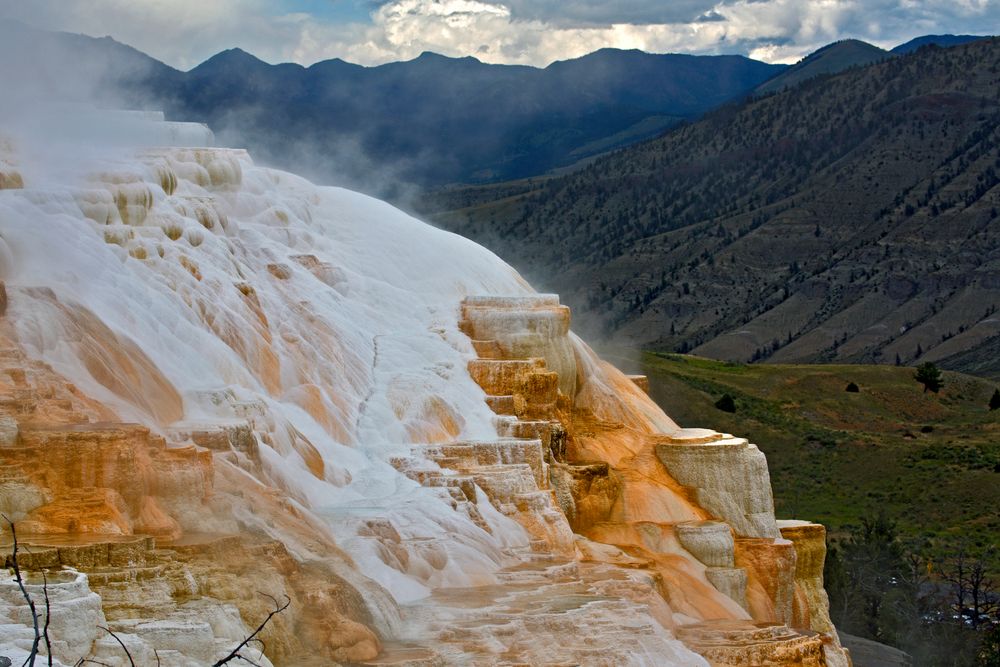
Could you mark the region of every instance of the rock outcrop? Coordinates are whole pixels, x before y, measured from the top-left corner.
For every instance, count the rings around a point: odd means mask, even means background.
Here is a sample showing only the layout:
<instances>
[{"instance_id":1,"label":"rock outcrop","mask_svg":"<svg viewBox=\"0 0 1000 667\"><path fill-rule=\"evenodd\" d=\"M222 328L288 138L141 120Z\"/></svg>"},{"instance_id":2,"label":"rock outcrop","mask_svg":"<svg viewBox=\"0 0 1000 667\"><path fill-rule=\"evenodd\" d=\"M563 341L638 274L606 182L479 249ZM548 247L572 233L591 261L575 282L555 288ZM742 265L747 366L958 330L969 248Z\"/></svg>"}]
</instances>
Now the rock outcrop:
<instances>
[{"instance_id":1,"label":"rock outcrop","mask_svg":"<svg viewBox=\"0 0 1000 667\"><path fill-rule=\"evenodd\" d=\"M683 429L646 414L645 397L633 391L617 393L608 388L632 385L642 390L642 383L606 367L589 377L587 370L602 367L585 346L569 337L568 327L548 327L550 322L569 318L554 296L465 299L461 329L472 337L479 358L469 362L470 374L484 390L491 407L499 405L495 397L504 396L521 408L502 422L505 433L517 430L519 424L560 434L557 445L547 447L548 480L573 530L591 540L579 552L585 561L649 571L659 581L658 592L667 604L666 623L689 646L715 664L790 664L799 665L848 664L822 597L822 564L825 542L821 525L783 521L784 536L775 520L767 466L762 452L744 439L701 429ZM557 371L549 370L544 351L573 349L574 362L559 354ZM520 340L518 330L532 333L536 346L519 348L501 341ZM541 379L559 375L559 382L547 381L547 391L536 391ZM599 382L605 387L590 394L583 389ZM457 465L453 460L438 460L444 468ZM582 390L567 396L563 388ZM482 313L487 306L495 312L487 317ZM570 383L565 374L577 375Z\"/></svg>"},{"instance_id":2,"label":"rock outcrop","mask_svg":"<svg viewBox=\"0 0 1000 667\"><path fill-rule=\"evenodd\" d=\"M72 187L49 183L0 193L0 501L20 537L19 561L37 602L39 574L49 576L54 659L68 665L82 658L123 666L121 647L98 627L110 627L141 665L205 665L226 654L283 599L291 603L265 627L259 664L372 664L845 665L822 590L823 532L813 524L775 522L764 454L743 438L675 425L647 396L648 382L613 369L570 332L570 311L553 295L536 295L515 272L479 246L422 225L383 204L255 166L242 150L162 148L85 165ZM0 654L21 660L34 639L23 598L8 578L0 582Z\"/></svg>"},{"instance_id":3,"label":"rock outcrop","mask_svg":"<svg viewBox=\"0 0 1000 667\"><path fill-rule=\"evenodd\" d=\"M341 564L329 561L299 562L291 556L284 545L260 533L248 535L226 515L238 493L245 474L233 465L238 451L220 444L248 440L241 429L223 428L186 433L188 444L169 443L142 425L108 421L108 409L88 399L45 364L29 360L3 333L9 327L0 323L0 423L4 428L0 454L0 510L15 524L20 538L19 564L33 579L29 589L38 605L43 598L38 572L49 571L54 657L68 665L84 657L124 665L118 645L99 628L109 627L125 640L138 664L155 664L154 649L164 664L208 664L234 648L271 608L271 600L288 596L295 603L264 632L269 658L286 662L309 652L352 661L373 657L380 647L367 610L357 591L336 573ZM11 581L0 584L0 616L23 625L10 640L19 652L31 645L30 611ZM271 520L301 524L303 515L279 497L274 509L255 508ZM6 567L13 566L9 533L0 542ZM350 562L329 542L324 551L342 562Z\"/></svg>"}]
</instances>

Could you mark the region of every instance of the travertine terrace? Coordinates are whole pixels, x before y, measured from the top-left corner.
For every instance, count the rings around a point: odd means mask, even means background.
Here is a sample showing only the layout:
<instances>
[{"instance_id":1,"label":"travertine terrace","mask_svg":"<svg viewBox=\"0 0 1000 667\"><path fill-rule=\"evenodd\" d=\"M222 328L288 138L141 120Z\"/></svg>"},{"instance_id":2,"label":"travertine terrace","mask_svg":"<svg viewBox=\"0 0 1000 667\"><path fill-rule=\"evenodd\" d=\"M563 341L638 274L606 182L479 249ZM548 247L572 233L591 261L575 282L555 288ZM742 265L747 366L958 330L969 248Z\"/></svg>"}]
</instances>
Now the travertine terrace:
<instances>
[{"instance_id":1,"label":"travertine terrace","mask_svg":"<svg viewBox=\"0 0 1000 667\"><path fill-rule=\"evenodd\" d=\"M40 575L48 576L55 663L128 664L107 626L128 646L138 665L206 665L226 654L286 595L292 605L265 628L259 664L478 665L847 665L822 592L823 528L812 523L775 521L766 461L755 445L732 435L679 427L646 396L644 378L622 375L570 333L571 313L554 295L538 295L510 268L482 247L415 221L381 202L256 166L244 152L230 149L129 148L64 169L29 160L33 146L13 139L0 145L0 510L15 522L30 593L41 596ZM0 582L0 654L22 662L34 637L24 599L9 577ZM154 144L204 133L144 117Z\"/></svg>"}]
</instances>

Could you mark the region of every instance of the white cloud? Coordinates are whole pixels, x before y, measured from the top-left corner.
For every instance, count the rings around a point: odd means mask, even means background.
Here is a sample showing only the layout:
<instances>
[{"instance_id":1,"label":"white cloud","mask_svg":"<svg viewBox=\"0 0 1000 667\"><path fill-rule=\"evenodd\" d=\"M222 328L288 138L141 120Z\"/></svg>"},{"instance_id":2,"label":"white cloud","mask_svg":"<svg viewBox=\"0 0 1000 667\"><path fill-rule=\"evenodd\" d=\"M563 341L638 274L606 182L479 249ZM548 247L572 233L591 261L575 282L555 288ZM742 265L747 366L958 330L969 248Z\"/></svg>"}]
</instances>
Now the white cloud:
<instances>
[{"instance_id":1,"label":"white cloud","mask_svg":"<svg viewBox=\"0 0 1000 667\"><path fill-rule=\"evenodd\" d=\"M633 0L626 2L609 3L605 0L505 0L515 19L538 20L560 27L572 27L595 26L626 23L644 25L679 23L688 23L711 11L718 0Z\"/></svg>"},{"instance_id":2,"label":"white cloud","mask_svg":"<svg viewBox=\"0 0 1000 667\"><path fill-rule=\"evenodd\" d=\"M886 47L929 32L977 32L1000 21L1000 2L993 0L678 0L669 3L657 0L610 3L593 0L393 0L374 4L369 22L337 24L297 10L292 0L0 0L0 14L44 27L101 36L109 34L175 66L187 68L226 48L238 46L270 62L291 61L307 64L336 56L362 65L409 59L426 50L453 56L473 55L485 61L539 65L588 53L602 47L636 48L654 52L743 53L772 61L792 61L833 40L856 36Z\"/></svg>"},{"instance_id":3,"label":"white cloud","mask_svg":"<svg viewBox=\"0 0 1000 667\"><path fill-rule=\"evenodd\" d=\"M235 46L252 47L265 58L279 56L289 44L297 41L303 25L312 21L311 17L293 14L273 14L266 0L0 0L0 17L17 19L41 28L86 34L99 37L107 35L141 50L176 67L189 68L223 49Z\"/></svg>"},{"instance_id":4,"label":"white cloud","mask_svg":"<svg viewBox=\"0 0 1000 667\"><path fill-rule=\"evenodd\" d=\"M485 62L517 63L543 66L555 60L577 57L603 47L638 49L655 52L689 52L740 51L740 44L728 41L742 32L728 21L643 24L616 22L604 25L558 26L540 19L518 19L506 5L470 0L395 0L380 7L372 16L372 25L364 28L364 39L340 43L330 40L317 53L317 58L337 55L353 61L368 64L394 59L409 59L424 51L432 51L452 56L474 55Z\"/></svg>"}]
</instances>

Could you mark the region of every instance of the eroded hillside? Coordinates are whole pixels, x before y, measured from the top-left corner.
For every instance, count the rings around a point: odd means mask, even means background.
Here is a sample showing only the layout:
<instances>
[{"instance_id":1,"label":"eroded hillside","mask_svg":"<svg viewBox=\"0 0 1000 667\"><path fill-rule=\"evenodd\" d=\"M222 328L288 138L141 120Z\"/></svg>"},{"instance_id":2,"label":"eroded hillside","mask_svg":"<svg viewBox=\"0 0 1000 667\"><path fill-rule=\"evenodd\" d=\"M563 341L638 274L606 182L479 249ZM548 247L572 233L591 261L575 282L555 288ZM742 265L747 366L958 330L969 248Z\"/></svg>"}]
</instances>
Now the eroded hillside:
<instances>
[{"instance_id":1,"label":"eroded hillside","mask_svg":"<svg viewBox=\"0 0 1000 667\"><path fill-rule=\"evenodd\" d=\"M612 155L572 174L501 187L445 191L425 204L439 224L491 245L521 270L600 323L593 332L646 345L738 360L878 362L933 360L951 367L996 374L995 336L1000 332L1000 230L997 211L1000 207L1000 40L989 39L946 49L934 47L830 77L814 79L786 92L714 112L703 120Z\"/></svg>"}]
</instances>

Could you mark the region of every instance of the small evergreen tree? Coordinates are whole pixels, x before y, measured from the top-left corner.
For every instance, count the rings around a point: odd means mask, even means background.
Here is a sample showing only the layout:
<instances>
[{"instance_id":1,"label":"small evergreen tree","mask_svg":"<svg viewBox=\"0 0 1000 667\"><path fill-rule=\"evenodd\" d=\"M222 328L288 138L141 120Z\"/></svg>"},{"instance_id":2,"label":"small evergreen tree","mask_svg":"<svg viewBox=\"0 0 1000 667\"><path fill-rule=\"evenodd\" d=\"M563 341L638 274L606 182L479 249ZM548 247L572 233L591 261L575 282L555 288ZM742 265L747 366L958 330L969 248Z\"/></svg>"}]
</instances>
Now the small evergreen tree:
<instances>
[{"instance_id":1,"label":"small evergreen tree","mask_svg":"<svg viewBox=\"0 0 1000 667\"><path fill-rule=\"evenodd\" d=\"M722 396L715 404L715 407L720 410L731 413L735 413L736 407L733 397L727 393Z\"/></svg>"},{"instance_id":2,"label":"small evergreen tree","mask_svg":"<svg viewBox=\"0 0 1000 667\"><path fill-rule=\"evenodd\" d=\"M943 381L941 375L941 371L931 362L926 362L918 366L913 378L924 386L925 393L929 390L936 393L940 390L943 385Z\"/></svg>"},{"instance_id":3,"label":"small evergreen tree","mask_svg":"<svg viewBox=\"0 0 1000 667\"><path fill-rule=\"evenodd\" d=\"M1000 409L1000 389L995 389L995 390L990 400L989 405L990 411Z\"/></svg>"},{"instance_id":4,"label":"small evergreen tree","mask_svg":"<svg viewBox=\"0 0 1000 667\"><path fill-rule=\"evenodd\" d=\"M851 382L846 386L846 391L850 393L857 393L859 392L859 388L857 384L853 382Z\"/></svg>"}]
</instances>

